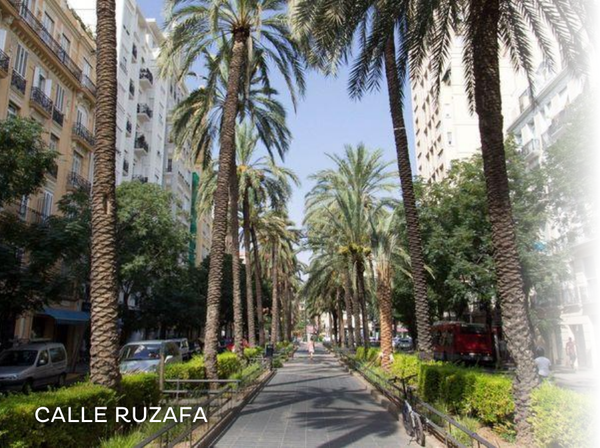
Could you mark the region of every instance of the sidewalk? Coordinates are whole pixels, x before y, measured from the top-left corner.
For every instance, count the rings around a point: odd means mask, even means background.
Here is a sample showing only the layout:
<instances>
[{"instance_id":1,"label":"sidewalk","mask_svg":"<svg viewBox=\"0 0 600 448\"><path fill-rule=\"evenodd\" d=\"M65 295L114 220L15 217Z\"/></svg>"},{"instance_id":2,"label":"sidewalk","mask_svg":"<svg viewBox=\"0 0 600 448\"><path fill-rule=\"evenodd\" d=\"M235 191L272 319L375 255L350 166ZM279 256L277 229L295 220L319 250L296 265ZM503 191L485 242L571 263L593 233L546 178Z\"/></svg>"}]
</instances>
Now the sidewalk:
<instances>
[{"instance_id":1,"label":"sidewalk","mask_svg":"<svg viewBox=\"0 0 600 448\"><path fill-rule=\"evenodd\" d=\"M253 401L247 405L237 418L215 443L217 448L339 448L343 447L378 448L416 446L408 437L399 423L392 415L374 402L369 393L357 379L343 370L335 358L318 346L314 361L309 360L304 345L289 362L284 365Z\"/></svg>"},{"instance_id":2,"label":"sidewalk","mask_svg":"<svg viewBox=\"0 0 600 448\"><path fill-rule=\"evenodd\" d=\"M551 373L554 380L555 384L561 387L583 393L595 392L599 390L598 374L591 369L577 370L572 370L566 367L561 366L557 366L555 370Z\"/></svg>"}]
</instances>

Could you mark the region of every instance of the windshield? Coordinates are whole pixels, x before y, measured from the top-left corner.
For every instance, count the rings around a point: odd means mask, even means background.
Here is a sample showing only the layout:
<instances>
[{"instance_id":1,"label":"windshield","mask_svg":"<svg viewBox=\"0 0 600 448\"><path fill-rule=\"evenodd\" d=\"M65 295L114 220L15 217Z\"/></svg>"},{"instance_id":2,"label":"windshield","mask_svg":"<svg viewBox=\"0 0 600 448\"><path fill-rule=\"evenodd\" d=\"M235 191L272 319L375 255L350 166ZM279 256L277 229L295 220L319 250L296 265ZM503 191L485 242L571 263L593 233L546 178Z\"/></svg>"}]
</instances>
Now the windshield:
<instances>
[{"instance_id":1,"label":"windshield","mask_svg":"<svg viewBox=\"0 0 600 448\"><path fill-rule=\"evenodd\" d=\"M0 354L0 366L4 367L13 366L30 366L34 364L38 353L36 350L11 350Z\"/></svg>"},{"instance_id":2,"label":"windshield","mask_svg":"<svg viewBox=\"0 0 600 448\"><path fill-rule=\"evenodd\" d=\"M467 325L462 325L461 328L461 332L464 334L487 334L486 327L482 325L477 325L469 324Z\"/></svg>"},{"instance_id":3,"label":"windshield","mask_svg":"<svg viewBox=\"0 0 600 448\"><path fill-rule=\"evenodd\" d=\"M147 360L160 359L160 344L137 344L135 345L128 345L124 347L122 352L120 361Z\"/></svg>"}]
</instances>

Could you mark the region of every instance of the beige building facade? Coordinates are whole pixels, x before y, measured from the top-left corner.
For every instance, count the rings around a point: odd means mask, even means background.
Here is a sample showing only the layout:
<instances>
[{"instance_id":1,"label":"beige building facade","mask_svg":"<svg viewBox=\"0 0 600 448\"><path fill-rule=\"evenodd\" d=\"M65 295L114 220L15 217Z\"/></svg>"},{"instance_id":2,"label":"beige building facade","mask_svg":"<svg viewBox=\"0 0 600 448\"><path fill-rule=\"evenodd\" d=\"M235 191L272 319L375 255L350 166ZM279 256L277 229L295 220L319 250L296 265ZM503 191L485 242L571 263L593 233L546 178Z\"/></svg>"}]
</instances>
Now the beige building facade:
<instances>
[{"instance_id":1,"label":"beige building facade","mask_svg":"<svg viewBox=\"0 0 600 448\"><path fill-rule=\"evenodd\" d=\"M57 203L67 193L79 188L90 189L93 175L95 86L95 42L76 15L67 7L66 0L0 0L0 120L12 116L31 117L42 125L47 146L58 152L57 171L47 174L45 183L39 192L14 204L15 211L26 222L43 222L48 216L57 213ZM71 360L75 358L89 320L89 304L76 299L50 305L41 312L18 319L14 331L15 339L24 340L47 338L65 343Z\"/></svg>"}]
</instances>

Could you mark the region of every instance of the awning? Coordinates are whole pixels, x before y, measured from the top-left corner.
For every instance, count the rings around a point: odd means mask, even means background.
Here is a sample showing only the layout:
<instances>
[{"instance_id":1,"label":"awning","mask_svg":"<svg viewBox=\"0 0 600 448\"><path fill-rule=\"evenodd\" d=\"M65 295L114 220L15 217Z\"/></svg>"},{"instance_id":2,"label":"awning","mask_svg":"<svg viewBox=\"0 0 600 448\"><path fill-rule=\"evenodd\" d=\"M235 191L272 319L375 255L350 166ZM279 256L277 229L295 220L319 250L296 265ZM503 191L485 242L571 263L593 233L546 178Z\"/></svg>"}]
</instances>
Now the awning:
<instances>
[{"instance_id":1,"label":"awning","mask_svg":"<svg viewBox=\"0 0 600 448\"><path fill-rule=\"evenodd\" d=\"M40 314L47 315L55 319L57 324L75 325L87 323L90 319L90 312L79 311L65 310L46 307Z\"/></svg>"}]
</instances>

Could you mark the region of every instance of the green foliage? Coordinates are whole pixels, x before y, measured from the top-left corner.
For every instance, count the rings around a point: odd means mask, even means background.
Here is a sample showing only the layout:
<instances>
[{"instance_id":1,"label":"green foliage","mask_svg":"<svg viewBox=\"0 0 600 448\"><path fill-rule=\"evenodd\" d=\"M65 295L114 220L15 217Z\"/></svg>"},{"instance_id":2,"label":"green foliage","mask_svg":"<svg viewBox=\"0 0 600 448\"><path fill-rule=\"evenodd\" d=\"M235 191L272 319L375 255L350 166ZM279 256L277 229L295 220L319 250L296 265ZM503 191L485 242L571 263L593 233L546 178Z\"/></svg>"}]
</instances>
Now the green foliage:
<instances>
[{"instance_id":1,"label":"green foliage","mask_svg":"<svg viewBox=\"0 0 600 448\"><path fill-rule=\"evenodd\" d=\"M56 152L48 150L42 139L43 127L34 119L15 117L0 121L0 207L4 206L11 202L34 193L44 184L45 174L56 169L55 160L57 156Z\"/></svg>"},{"instance_id":2,"label":"green foliage","mask_svg":"<svg viewBox=\"0 0 600 448\"><path fill-rule=\"evenodd\" d=\"M234 353L229 352L225 352L217 355L217 365L218 377L221 379L226 379L238 371L242 370L242 366L239 357Z\"/></svg>"},{"instance_id":3,"label":"green foliage","mask_svg":"<svg viewBox=\"0 0 600 448\"><path fill-rule=\"evenodd\" d=\"M160 392L157 373L137 373L123 376L120 384L121 394L119 398L119 405L127 408L156 406L160 398Z\"/></svg>"},{"instance_id":4,"label":"green foliage","mask_svg":"<svg viewBox=\"0 0 600 448\"><path fill-rule=\"evenodd\" d=\"M400 378L414 377L407 381L411 385L416 386L418 382L418 378L421 362L418 357L419 356L397 353L393 355L394 360L390 368L391 375Z\"/></svg>"},{"instance_id":5,"label":"green foliage","mask_svg":"<svg viewBox=\"0 0 600 448\"><path fill-rule=\"evenodd\" d=\"M261 347L255 346L257 347L249 347L244 349L244 357L249 360L253 358L256 358L262 355L264 351L265 350Z\"/></svg>"},{"instance_id":6,"label":"green foliage","mask_svg":"<svg viewBox=\"0 0 600 448\"><path fill-rule=\"evenodd\" d=\"M532 393L532 414L530 419L534 432L535 441L538 446L543 448L547 447L566 448L573 447L584 448L594 446L595 429L592 424L595 414L593 398L572 391L563 389L545 382Z\"/></svg>"},{"instance_id":7,"label":"green foliage","mask_svg":"<svg viewBox=\"0 0 600 448\"><path fill-rule=\"evenodd\" d=\"M111 434L114 429L114 417L110 416L110 411L117 403L117 397L115 392L106 388L88 383L81 383L71 387L48 392L35 393L28 395L14 395L0 400L0 446L13 448L30 447L73 447L96 446L99 440ZM96 407L109 407L106 418L109 423L64 423L58 420L51 424L39 423L35 417L35 410L40 407L47 407L50 411L50 418L58 407L65 412L67 408L71 407L73 418L81 419L81 407L85 408L88 412L85 419L93 419L93 415L88 413Z\"/></svg>"},{"instance_id":8,"label":"green foliage","mask_svg":"<svg viewBox=\"0 0 600 448\"><path fill-rule=\"evenodd\" d=\"M203 357L199 356L194 356L192 359L184 363L179 363L169 364L165 366L165 379L206 379L204 363Z\"/></svg>"},{"instance_id":9,"label":"green foliage","mask_svg":"<svg viewBox=\"0 0 600 448\"><path fill-rule=\"evenodd\" d=\"M358 361L364 361L365 359L365 348L362 346L360 346L356 348L355 359Z\"/></svg>"}]
</instances>

